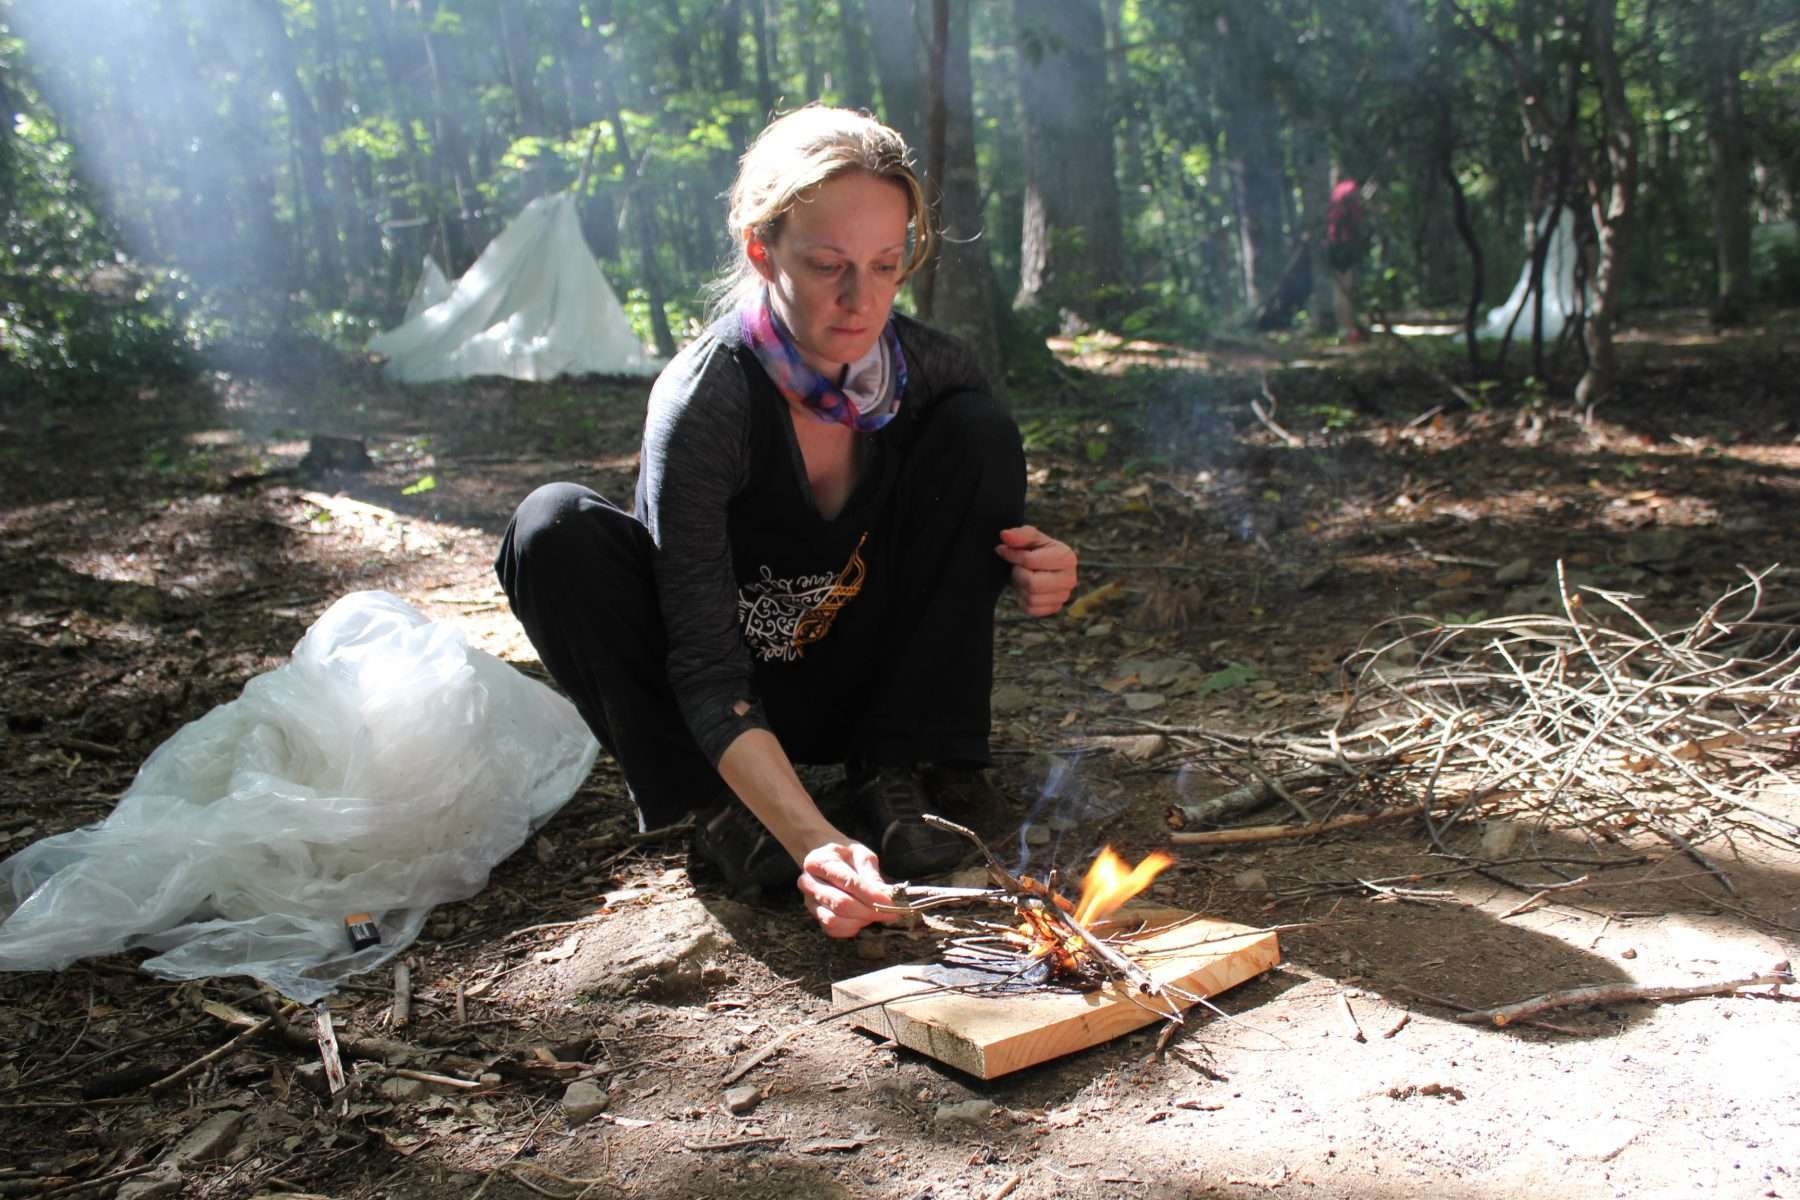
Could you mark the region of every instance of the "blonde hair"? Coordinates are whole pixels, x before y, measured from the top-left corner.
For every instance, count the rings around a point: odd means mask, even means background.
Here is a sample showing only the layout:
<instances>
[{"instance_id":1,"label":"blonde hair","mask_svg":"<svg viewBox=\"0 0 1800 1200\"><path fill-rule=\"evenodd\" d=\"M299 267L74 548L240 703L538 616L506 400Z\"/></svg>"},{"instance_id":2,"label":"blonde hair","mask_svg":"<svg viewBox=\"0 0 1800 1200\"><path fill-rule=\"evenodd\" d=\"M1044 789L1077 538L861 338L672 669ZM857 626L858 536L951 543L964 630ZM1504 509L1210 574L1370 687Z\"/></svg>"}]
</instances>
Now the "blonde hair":
<instances>
[{"instance_id":1,"label":"blonde hair","mask_svg":"<svg viewBox=\"0 0 1800 1200\"><path fill-rule=\"evenodd\" d=\"M923 265L934 247L935 237L922 187L910 164L911 154L901 134L864 112L811 104L775 119L757 136L743 157L728 196L727 226L733 245L731 265L708 288L715 317L731 311L759 293L764 282L747 257L747 234L772 245L788 213L821 185L842 174L857 170L896 183L906 194L912 246L901 268L902 281Z\"/></svg>"}]
</instances>

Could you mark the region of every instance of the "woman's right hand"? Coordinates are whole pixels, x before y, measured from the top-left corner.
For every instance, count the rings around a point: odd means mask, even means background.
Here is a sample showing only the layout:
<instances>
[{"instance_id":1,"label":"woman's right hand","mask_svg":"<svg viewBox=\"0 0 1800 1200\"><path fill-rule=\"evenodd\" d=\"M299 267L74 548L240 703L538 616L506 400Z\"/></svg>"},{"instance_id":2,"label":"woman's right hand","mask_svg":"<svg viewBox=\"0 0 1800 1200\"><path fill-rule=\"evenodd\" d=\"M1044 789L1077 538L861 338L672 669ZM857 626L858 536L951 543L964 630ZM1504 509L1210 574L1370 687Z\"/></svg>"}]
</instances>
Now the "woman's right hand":
<instances>
[{"instance_id":1,"label":"woman's right hand","mask_svg":"<svg viewBox=\"0 0 1800 1200\"><path fill-rule=\"evenodd\" d=\"M833 842L819 845L805 855L797 886L806 898L808 909L830 937L842 938L851 937L872 923L894 921L900 914L874 907L893 904L892 887L882 878L875 852L857 842Z\"/></svg>"}]
</instances>

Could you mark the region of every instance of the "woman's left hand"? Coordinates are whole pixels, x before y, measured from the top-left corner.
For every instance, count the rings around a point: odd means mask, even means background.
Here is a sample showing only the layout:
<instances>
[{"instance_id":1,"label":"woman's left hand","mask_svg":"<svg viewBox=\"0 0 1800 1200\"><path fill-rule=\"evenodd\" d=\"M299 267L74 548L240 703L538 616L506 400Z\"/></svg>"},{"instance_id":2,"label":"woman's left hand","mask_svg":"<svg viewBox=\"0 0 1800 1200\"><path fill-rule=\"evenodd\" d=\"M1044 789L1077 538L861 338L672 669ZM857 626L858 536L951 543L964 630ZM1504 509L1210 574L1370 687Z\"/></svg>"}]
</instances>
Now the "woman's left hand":
<instances>
[{"instance_id":1,"label":"woman's left hand","mask_svg":"<svg viewBox=\"0 0 1800 1200\"><path fill-rule=\"evenodd\" d=\"M1077 584L1077 555L1072 548L1029 525L1000 530L1001 544L995 549L998 555L1012 565L1012 582L1019 605L1028 615L1041 617L1055 614L1066 602Z\"/></svg>"}]
</instances>

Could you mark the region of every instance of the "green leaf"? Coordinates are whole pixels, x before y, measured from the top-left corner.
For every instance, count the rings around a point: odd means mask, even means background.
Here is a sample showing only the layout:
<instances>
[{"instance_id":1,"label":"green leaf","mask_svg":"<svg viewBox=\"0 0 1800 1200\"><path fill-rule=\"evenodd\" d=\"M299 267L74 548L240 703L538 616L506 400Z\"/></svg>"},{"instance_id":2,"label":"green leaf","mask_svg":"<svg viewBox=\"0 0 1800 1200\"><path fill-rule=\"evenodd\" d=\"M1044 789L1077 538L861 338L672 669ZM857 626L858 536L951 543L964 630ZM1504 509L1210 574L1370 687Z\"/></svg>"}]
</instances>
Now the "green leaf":
<instances>
[{"instance_id":1,"label":"green leaf","mask_svg":"<svg viewBox=\"0 0 1800 1200\"><path fill-rule=\"evenodd\" d=\"M434 475L427 474L402 489L401 494L405 496L415 495L435 489L437 482Z\"/></svg>"},{"instance_id":2,"label":"green leaf","mask_svg":"<svg viewBox=\"0 0 1800 1200\"><path fill-rule=\"evenodd\" d=\"M1202 696L1239 687L1254 681L1258 678L1255 669L1247 664L1234 663L1206 677L1195 691L1195 695Z\"/></svg>"}]
</instances>

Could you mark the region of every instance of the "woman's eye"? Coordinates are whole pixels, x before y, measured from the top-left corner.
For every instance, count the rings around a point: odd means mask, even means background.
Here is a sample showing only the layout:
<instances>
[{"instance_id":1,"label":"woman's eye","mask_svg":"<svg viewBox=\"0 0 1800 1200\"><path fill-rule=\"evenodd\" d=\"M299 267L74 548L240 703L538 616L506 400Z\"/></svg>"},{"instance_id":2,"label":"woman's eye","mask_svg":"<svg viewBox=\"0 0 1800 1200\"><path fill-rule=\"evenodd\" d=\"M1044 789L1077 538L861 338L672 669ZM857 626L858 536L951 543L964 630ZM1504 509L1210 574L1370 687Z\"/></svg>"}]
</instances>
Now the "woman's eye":
<instances>
[{"instance_id":1,"label":"woman's eye","mask_svg":"<svg viewBox=\"0 0 1800 1200\"><path fill-rule=\"evenodd\" d=\"M898 263L884 263L877 265L876 270L879 274L886 275L894 275L898 270Z\"/></svg>"},{"instance_id":2,"label":"woman's eye","mask_svg":"<svg viewBox=\"0 0 1800 1200\"><path fill-rule=\"evenodd\" d=\"M814 263L811 268L817 273L823 275L828 275L836 273L839 269L841 264L831 263Z\"/></svg>"}]
</instances>

